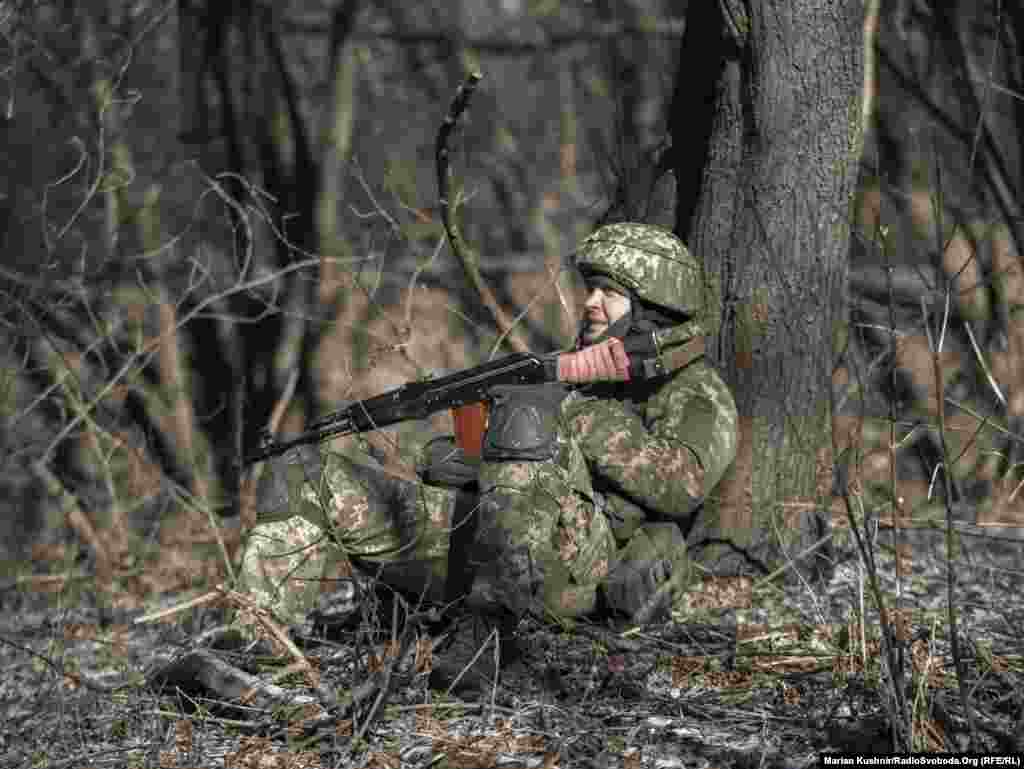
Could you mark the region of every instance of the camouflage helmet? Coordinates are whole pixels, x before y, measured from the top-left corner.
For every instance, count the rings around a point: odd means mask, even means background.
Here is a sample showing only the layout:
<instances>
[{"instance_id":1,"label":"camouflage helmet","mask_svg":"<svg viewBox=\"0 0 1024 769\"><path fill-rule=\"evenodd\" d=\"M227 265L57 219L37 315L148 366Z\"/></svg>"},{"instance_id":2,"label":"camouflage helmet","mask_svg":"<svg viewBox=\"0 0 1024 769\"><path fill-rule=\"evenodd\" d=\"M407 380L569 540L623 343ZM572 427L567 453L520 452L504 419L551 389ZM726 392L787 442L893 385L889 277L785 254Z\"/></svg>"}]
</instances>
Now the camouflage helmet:
<instances>
[{"instance_id":1,"label":"camouflage helmet","mask_svg":"<svg viewBox=\"0 0 1024 769\"><path fill-rule=\"evenodd\" d=\"M597 274L606 276L628 288L641 300L673 312L694 316L704 310L701 267L680 239L669 230L653 225L627 222L603 226L582 241L576 252L576 265L583 275Z\"/></svg>"}]
</instances>

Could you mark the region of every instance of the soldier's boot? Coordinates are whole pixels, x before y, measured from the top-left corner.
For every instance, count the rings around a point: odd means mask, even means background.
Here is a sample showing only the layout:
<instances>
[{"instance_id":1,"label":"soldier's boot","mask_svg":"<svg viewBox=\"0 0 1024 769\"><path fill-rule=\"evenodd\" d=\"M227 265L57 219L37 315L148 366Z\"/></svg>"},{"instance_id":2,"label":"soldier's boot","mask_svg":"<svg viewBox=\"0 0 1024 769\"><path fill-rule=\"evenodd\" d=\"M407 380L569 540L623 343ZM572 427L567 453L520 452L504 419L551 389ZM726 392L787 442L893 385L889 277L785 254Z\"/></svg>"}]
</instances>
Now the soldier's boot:
<instances>
[{"instance_id":1,"label":"soldier's boot","mask_svg":"<svg viewBox=\"0 0 1024 769\"><path fill-rule=\"evenodd\" d=\"M314 447L302 447L267 463L257 494L257 524L249 534L239 574L241 586L264 608L270 609L283 623L299 622L317 606L322 595L336 590L339 580L353 577L352 569L371 578L378 575L388 584L418 594L424 592L429 600L440 600L444 595L449 532L456 493L414 483L334 453L323 453Z\"/></svg>"},{"instance_id":2,"label":"soldier's boot","mask_svg":"<svg viewBox=\"0 0 1024 769\"><path fill-rule=\"evenodd\" d=\"M616 560L607 578L602 582L600 590L603 608L627 616L634 622L641 624L663 618L685 592L691 577L691 566L687 553L686 542L677 523L644 523L616 555Z\"/></svg>"},{"instance_id":3,"label":"soldier's boot","mask_svg":"<svg viewBox=\"0 0 1024 769\"><path fill-rule=\"evenodd\" d=\"M597 586L605 576L614 553L614 540L606 518L595 510L593 503L574 489L557 463L549 461L484 462L480 475L481 494L477 518L477 531L469 555L474 576L468 603L475 608L502 607L519 616L527 612L568 617L580 616L592 612L596 603Z\"/></svg>"}]
</instances>

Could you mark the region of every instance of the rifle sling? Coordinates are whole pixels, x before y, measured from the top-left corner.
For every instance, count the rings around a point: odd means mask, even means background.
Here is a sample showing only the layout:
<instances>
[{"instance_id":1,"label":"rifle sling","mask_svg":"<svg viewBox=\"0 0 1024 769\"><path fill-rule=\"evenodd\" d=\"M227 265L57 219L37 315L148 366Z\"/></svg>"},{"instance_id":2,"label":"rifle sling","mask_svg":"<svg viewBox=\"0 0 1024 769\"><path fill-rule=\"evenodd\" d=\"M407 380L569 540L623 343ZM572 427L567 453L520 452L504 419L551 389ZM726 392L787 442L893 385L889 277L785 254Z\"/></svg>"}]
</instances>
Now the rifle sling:
<instances>
[{"instance_id":1,"label":"rifle sling","mask_svg":"<svg viewBox=\"0 0 1024 769\"><path fill-rule=\"evenodd\" d=\"M694 360L705 355L705 341L703 335L692 337L685 342L661 350L657 355L642 360L643 370L646 378L652 378L672 373L687 366Z\"/></svg>"}]
</instances>

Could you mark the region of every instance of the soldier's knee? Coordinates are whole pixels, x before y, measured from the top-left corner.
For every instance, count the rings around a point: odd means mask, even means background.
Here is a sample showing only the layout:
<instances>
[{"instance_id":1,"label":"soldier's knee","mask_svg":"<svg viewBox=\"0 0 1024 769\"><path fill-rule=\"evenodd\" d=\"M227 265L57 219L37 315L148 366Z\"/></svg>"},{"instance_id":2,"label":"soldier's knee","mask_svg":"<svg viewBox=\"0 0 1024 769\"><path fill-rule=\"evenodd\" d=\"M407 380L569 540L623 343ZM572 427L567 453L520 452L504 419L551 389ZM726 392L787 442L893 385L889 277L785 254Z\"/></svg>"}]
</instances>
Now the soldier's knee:
<instances>
[{"instance_id":1,"label":"soldier's knee","mask_svg":"<svg viewBox=\"0 0 1024 769\"><path fill-rule=\"evenodd\" d=\"M258 519L269 520L294 514L294 507L298 494L299 487L306 484L319 485L322 476L323 466L319 448L314 446L300 446L264 462L262 472L256 494L256 508Z\"/></svg>"},{"instance_id":2,"label":"soldier's knee","mask_svg":"<svg viewBox=\"0 0 1024 769\"><path fill-rule=\"evenodd\" d=\"M571 617L587 614L595 608L597 586L607 573L614 554L614 538L607 521L588 500L571 489L557 483L557 474L539 466L533 468L532 482L518 488L491 487L481 500L479 511L479 529L471 547L471 565L475 572L470 603L481 606L502 605L514 612L536 611ZM508 473L515 473L517 468L507 468Z\"/></svg>"},{"instance_id":3,"label":"soldier's knee","mask_svg":"<svg viewBox=\"0 0 1024 769\"><path fill-rule=\"evenodd\" d=\"M294 517L257 526L248 534L238 574L240 586L263 608L270 610L281 620L289 623L301 621L307 612L314 607L321 592L323 577L336 557L321 530L301 517Z\"/></svg>"}]
</instances>

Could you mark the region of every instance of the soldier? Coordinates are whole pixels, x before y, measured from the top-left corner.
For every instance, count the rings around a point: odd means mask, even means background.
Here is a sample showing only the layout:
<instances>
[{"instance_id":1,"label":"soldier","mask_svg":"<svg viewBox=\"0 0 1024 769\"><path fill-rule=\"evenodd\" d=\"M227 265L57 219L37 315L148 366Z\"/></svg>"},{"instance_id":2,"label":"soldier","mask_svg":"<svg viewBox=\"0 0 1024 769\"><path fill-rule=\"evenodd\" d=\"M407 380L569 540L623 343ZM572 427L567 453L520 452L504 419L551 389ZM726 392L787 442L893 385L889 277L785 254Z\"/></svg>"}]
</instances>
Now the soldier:
<instances>
[{"instance_id":1,"label":"soldier","mask_svg":"<svg viewBox=\"0 0 1024 769\"><path fill-rule=\"evenodd\" d=\"M240 573L246 588L285 621L298 621L351 565L392 585L439 600L465 599L473 607L574 617L602 609L644 620L683 592L689 573L685 537L706 498L736 456L737 418L733 397L719 375L703 360L703 332L696 315L704 309L700 266L673 233L650 225L623 223L601 227L579 245L575 259L588 291L575 349L557 356L558 383L493 388L481 460L466 457L448 436L426 445L418 470L422 483L402 480L367 462L305 446L269 463L258 493L258 521L249 538Z\"/></svg>"}]
</instances>

